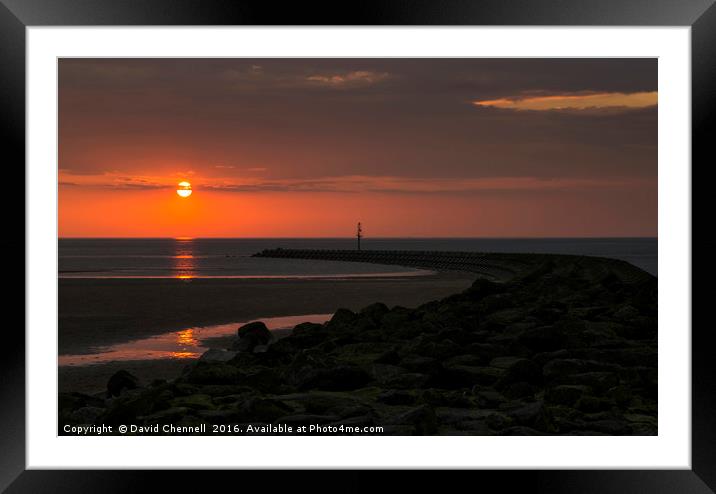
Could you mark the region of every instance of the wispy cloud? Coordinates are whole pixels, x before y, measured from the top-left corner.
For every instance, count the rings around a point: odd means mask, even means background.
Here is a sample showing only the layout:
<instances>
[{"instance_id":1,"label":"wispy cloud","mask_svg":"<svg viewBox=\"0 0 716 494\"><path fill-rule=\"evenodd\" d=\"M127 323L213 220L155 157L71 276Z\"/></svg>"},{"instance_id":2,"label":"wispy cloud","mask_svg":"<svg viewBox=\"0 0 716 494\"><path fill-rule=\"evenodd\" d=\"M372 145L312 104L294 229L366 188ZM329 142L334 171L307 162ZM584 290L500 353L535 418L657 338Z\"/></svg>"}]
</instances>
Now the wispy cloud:
<instances>
[{"instance_id":1,"label":"wispy cloud","mask_svg":"<svg viewBox=\"0 0 716 494\"><path fill-rule=\"evenodd\" d=\"M658 95L657 91L647 92L621 93L617 92L589 92L554 94L525 94L488 100L477 100L471 103L476 106L521 111L590 111L610 109L618 109L625 110L649 107L658 104Z\"/></svg>"},{"instance_id":2,"label":"wispy cloud","mask_svg":"<svg viewBox=\"0 0 716 494\"><path fill-rule=\"evenodd\" d=\"M238 182L228 182L204 185L205 189L228 192L297 192L358 193L397 193L420 194L453 193L470 193L506 191L549 191L620 188L643 185L643 181L635 179L616 179L608 180L600 179L558 178L550 179L534 177L445 178L423 178L380 176L342 176L300 180L248 181Z\"/></svg>"},{"instance_id":3,"label":"wispy cloud","mask_svg":"<svg viewBox=\"0 0 716 494\"><path fill-rule=\"evenodd\" d=\"M135 190L144 190L170 188L174 188L177 181L174 177L158 177L130 176L118 172L106 171L93 174L88 174L78 173L64 169L59 169L59 186L70 186L77 187Z\"/></svg>"},{"instance_id":4,"label":"wispy cloud","mask_svg":"<svg viewBox=\"0 0 716 494\"><path fill-rule=\"evenodd\" d=\"M352 71L343 73L325 74L317 74L309 76L305 79L309 82L318 85L338 88L371 85L387 79L390 75L386 72L362 71Z\"/></svg>"},{"instance_id":5,"label":"wispy cloud","mask_svg":"<svg viewBox=\"0 0 716 494\"><path fill-rule=\"evenodd\" d=\"M108 172L102 170L90 169L86 170L81 168L77 168L62 166L58 168L60 174L79 175L87 176L98 175L102 175Z\"/></svg>"},{"instance_id":6,"label":"wispy cloud","mask_svg":"<svg viewBox=\"0 0 716 494\"><path fill-rule=\"evenodd\" d=\"M271 192L290 193L339 193L344 194L365 193L416 194L458 194L487 192L534 191L552 192L597 189L611 189L637 186L646 184L645 180L632 178L618 179L584 178L546 178L526 176L467 178L433 178L390 176L371 176L357 175L318 177L303 179L282 179L264 180L253 175L240 178L191 179L193 189L220 192L255 193ZM60 173L60 186L66 186L109 189L116 190L141 190L174 189L177 183L177 177L148 177L136 176L132 177L111 173L89 176Z\"/></svg>"},{"instance_id":7,"label":"wispy cloud","mask_svg":"<svg viewBox=\"0 0 716 494\"><path fill-rule=\"evenodd\" d=\"M224 70L222 77L236 90L251 91L279 90L309 88L322 88L349 89L367 87L381 82L391 77L390 73L370 70L357 70L327 71L305 70L290 72L271 70L266 70L261 66L253 64L250 68Z\"/></svg>"}]
</instances>

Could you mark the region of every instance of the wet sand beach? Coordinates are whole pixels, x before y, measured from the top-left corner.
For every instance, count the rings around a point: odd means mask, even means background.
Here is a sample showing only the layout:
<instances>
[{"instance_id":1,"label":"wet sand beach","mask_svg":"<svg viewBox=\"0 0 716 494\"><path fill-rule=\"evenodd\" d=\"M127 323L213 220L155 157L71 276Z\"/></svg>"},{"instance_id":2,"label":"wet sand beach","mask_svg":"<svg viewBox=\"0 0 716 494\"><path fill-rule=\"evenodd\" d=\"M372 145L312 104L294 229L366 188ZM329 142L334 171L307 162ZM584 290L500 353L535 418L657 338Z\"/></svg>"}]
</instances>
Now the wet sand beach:
<instances>
[{"instance_id":1,"label":"wet sand beach","mask_svg":"<svg viewBox=\"0 0 716 494\"><path fill-rule=\"evenodd\" d=\"M335 279L197 279L187 280L165 279L59 279L59 355L93 352L98 348L185 328L230 323L265 317L325 313L331 313L341 307L355 310L378 301L394 306L414 307L464 290L474 281L476 275L460 272L444 272L424 276ZM140 377L168 378L176 375L189 359L162 359L160 360L123 362L76 367L60 366L59 371L60 391L100 391L110 375L119 368L131 370Z\"/></svg>"}]
</instances>

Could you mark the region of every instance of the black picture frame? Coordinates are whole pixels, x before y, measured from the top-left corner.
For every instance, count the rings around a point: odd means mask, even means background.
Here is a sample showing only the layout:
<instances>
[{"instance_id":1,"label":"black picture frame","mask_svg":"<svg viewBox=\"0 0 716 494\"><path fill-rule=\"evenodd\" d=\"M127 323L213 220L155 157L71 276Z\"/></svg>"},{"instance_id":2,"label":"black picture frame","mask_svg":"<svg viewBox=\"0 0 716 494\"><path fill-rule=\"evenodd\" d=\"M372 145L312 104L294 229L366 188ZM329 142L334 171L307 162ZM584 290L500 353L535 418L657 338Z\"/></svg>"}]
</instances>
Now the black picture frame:
<instances>
[{"instance_id":1,"label":"black picture frame","mask_svg":"<svg viewBox=\"0 0 716 494\"><path fill-rule=\"evenodd\" d=\"M519 487L548 492L716 492L716 373L711 325L706 320L705 309L715 290L695 291L696 281L706 282L716 274L706 252L713 245L703 224L708 208L705 175L714 158L712 143L716 128L716 0L396 0L336 2L313 1L285 2L246 0L0 0L0 72L2 163L5 182L24 183L25 137L25 28L29 26L142 25L460 25L691 26L692 43L692 265L698 259L700 268L692 271L692 470L657 470L629 471L485 471L456 473L450 483L456 486L464 480L480 489L487 481L500 483L500 490ZM150 482L159 481L164 490L185 490L197 483L206 485L206 479L196 472L82 471L25 471L25 337L7 322L1 343L5 350L0 358L0 488L9 492L129 492L149 490ZM287 480L294 490L303 486L313 491L340 484L342 490L362 490L377 483L373 472L334 473L306 482L306 472L292 472ZM11 236L7 229L1 245L9 259L25 258L24 221L14 214L21 198L5 193L1 197L6 225L13 217L19 224ZM24 300L24 276L17 261L7 261L6 307L18 312ZM241 472L241 485L266 482L265 472ZM236 482L235 472L206 472L213 483ZM423 487L432 486L416 474ZM703 223L697 230L696 219Z\"/></svg>"}]
</instances>

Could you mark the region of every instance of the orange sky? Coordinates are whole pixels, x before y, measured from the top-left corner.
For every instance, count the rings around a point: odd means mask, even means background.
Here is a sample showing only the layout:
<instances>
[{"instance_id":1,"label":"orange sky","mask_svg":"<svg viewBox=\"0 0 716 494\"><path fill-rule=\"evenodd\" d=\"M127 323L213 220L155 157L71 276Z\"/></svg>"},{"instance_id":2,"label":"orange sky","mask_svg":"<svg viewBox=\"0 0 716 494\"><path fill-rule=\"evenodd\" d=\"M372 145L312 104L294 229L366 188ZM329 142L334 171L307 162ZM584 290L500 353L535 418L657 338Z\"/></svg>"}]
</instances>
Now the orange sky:
<instances>
[{"instance_id":1,"label":"orange sky","mask_svg":"<svg viewBox=\"0 0 716 494\"><path fill-rule=\"evenodd\" d=\"M616 193L613 205L604 207L598 199L601 192L590 191L564 192L540 199L537 208L529 194L490 194L476 198L469 195L448 195L438 200L428 201L419 194L398 196L378 193L345 194L327 193L248 193L240 194L197 190L188 198L182 199L171 190L137 191L62 191L60 207L60 230L63 237L83 236L138 237L339 237L352 235L358 218L365 224L366 236L483 236L492 237L515 236L515 230L522 236L647 236L654 234L648 219L632 215L629 222L620 221L616 229L611 218L623 215L619 204L627 194L630 200L656 203L656 198L650 187L637 188L640 197L634 197L635 190L630 187Z\"/></svg>"},{"instance_id":2,"label":"orange sky","mask_svg":"<svg viewBox=\"0 0 716 494\"><path fill-rule=\"evenodd\" d=\"M62 59L59 66L60 127L59 132L59 233L61 237L351 237L357 221L363 222L366 236L487 236L496 237L657 236L656 62L651 60L542 60L418 59L181 60ZM183 180L191 182L195 192L186 200L175 194L176 184Z\"/></svg>"}]
</instances>

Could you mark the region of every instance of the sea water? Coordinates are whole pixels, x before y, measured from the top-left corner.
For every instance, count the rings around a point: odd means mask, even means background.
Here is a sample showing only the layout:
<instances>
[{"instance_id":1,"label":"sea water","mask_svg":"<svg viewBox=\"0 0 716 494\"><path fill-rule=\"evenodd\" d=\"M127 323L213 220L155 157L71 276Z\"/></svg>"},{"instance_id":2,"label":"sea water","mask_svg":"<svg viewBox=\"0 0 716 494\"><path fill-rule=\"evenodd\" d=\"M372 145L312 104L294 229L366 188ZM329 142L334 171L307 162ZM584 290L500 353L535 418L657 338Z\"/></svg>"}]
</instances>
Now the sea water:
<instances>
[{"instance_id":1,"label":"sea water","mask_svg":"<svg viewBox=\"0 0 716 494\"><path fill-rule=\"evenodd\" d=\"M59 239L58 260L60 278L278 278L301 277L402 276L426 274L425 270L365 263L286 259L256 258L250 256L264 249L282 248L289 249L355 249L355 240L347 238L317 239L220 239L210 238L102 239L68 239ZM361 241L363 250L401 250L572 254L613 258L626 261L657 276L657 238L534 238L524 239L504 238L366 238Z\"/></svg>"}]
</instances>

